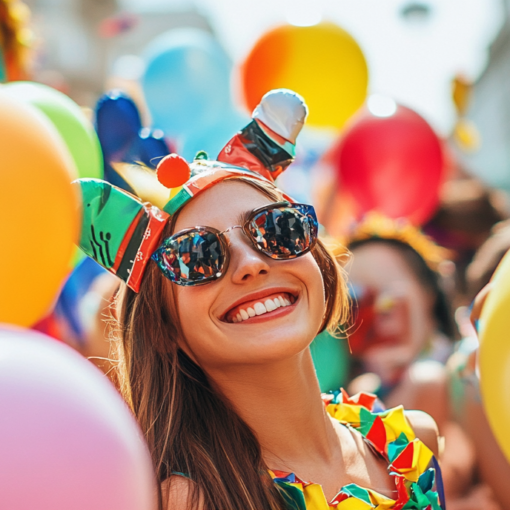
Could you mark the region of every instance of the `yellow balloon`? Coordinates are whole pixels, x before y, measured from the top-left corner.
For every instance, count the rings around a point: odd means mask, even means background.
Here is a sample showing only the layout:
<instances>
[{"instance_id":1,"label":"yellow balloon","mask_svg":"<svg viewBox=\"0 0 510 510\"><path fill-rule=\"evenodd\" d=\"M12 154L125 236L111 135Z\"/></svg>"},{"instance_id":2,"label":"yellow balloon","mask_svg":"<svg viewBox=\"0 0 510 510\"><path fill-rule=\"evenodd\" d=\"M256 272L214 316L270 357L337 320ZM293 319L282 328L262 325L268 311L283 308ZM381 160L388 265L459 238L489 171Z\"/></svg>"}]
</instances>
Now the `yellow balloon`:
<instances>
[{"instance_id":1,"label":"yellow balloon","mask_svg":"<svg viewBox=\"0 0 510 510\"><path fill-rule=\"evenodd\" d=\"M480 335L480 378L483 401L488 419L494 434L503 452L510 462L510 315L510 252L505 255L493 278L493 287L484 304L479 323Z\"/></svg>"},{"instance_id":2,"label":"yellow balloon","mask_svg":"<svg viewBox=\"0 0 510 510\"><path fill-rule=\"evenodd\" d=\"M73 243L79 238L79 201L70 184L77 171L69 153L57 132L48 120L34 108L9 97L0 89L0 322L28 327L44 316L51 306L68 271L73 251Z\"/></svg>"},{"instance_id":3,"label":"yellow balloon","mask_svg":"<svg viewBox=\"0 0 510 510\"><path fill-rule=\"evenodd\" d=\"M241 67L241 84L245 100L250 111L256 107L265 93L276 88L286 88L296 91L304 97L310 111L307 125L322 127L341 128L346 122L363 104L366 98L368 83L368 67L361 49L354 38L344 30L333 23L326 22L307 27L300 27L288 25L278 27L266 33L257 41Z\"/></svg>"}]
</instances>

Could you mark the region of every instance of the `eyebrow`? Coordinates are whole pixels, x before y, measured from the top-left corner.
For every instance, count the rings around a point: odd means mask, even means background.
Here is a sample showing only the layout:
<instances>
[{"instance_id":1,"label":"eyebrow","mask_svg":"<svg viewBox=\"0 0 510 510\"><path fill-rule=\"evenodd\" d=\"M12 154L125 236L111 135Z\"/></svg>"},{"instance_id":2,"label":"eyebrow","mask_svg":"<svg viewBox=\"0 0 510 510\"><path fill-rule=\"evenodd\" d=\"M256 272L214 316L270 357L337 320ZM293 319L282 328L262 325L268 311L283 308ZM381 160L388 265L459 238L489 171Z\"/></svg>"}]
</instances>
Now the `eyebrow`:
<instances>
[{"instance_id":1,"label":"eyebrow","mask_svg":"<svg viewBox=\"0 0 510 510\"><path fill-rule=\"evenodd\" d=\"M236 220L238 224L244 225L248 220L249 217L253 211L254 210L248 210L250 211L245 211L239 214L239 215Z\"/></svg>"}]
</instances>

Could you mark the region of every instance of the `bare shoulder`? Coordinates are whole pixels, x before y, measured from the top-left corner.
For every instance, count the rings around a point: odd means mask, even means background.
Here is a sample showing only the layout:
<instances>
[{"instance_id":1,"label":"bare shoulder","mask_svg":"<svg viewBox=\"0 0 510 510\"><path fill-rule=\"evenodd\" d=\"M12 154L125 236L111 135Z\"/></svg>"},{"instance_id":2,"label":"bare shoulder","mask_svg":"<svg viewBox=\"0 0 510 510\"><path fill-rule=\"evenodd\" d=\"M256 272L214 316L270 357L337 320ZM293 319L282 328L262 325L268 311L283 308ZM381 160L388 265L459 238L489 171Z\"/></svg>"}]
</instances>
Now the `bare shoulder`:
<instances>
[{"instance_id":1,"label":"bare shoulder","mask_svg":"<svg viewBox=\"0 0 510 510\"><path fill-rule=\"evenodd\" d=\"M433 452L436 457L439 455L439 433L437 425L433 418L428 414L422 411L412 410L414 411L406 411L405 414L417 438L418 438Z\"/></svg>"},{"instance_id":2,"label":"bare shoulder","mask_svg":"<svg viewBox=\"0 0 510 510\"><path fill-rule=\"evenodd\" d=\"M177 475L173 475L161 484L163 508L165 510L203 510L203 503L200 497L198 503L193 506L193 500L194 484L190 479Z\"/></svg>"},{"instance_id":3,"label":"bare shoulder","mask_svg":"<svg viewBox=\"0 0 510 510\"><path fill-rule=\"evenodd\" d=\"M413 395L412 402L407 402L406 406L412 409L420 409L431 415L437 423L440 430L449 419L450 413L450 409L448 385L448 375L446 367L439 363L434 361L423 361L417 362L410 368L408 376L409 378L408 385L413 388Z\"/></svg>"}]
</instances>

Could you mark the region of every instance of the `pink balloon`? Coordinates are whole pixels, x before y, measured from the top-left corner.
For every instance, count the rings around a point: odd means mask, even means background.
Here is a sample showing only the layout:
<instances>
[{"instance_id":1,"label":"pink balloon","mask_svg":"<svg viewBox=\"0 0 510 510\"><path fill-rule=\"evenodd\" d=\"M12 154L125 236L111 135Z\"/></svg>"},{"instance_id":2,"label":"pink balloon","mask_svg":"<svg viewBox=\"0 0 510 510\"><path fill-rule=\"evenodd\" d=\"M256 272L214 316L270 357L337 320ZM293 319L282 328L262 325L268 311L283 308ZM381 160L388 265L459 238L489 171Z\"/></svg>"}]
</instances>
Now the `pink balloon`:
<instances>
[{"instance_id":1,"label":"pink balloon","mask_svg":"<svg viewBox=\"0 0 510 510\"><path fill-rule=\"evenodd\" d=\"M107 378L90 363L70 348L44 335L32 331L2 327L0 331L0 509L15 510L155 510L155 483L150 456L140 431L129 409Z\"/></svg>"}]
</instances>

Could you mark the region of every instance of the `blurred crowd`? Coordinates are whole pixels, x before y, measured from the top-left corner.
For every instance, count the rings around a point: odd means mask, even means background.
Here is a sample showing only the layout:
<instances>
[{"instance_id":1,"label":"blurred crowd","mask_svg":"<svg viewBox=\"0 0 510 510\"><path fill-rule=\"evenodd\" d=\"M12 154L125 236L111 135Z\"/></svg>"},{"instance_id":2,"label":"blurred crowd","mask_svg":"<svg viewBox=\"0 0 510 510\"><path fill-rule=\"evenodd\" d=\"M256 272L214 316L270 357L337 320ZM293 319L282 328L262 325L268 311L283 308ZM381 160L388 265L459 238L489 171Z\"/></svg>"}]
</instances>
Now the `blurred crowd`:
<instances>
[{"instance_id":1,"label":"blurred crowd","mask_svg":"<svg viewBox=\"0 0 510 510\"><path fill-rule=\"evenodd\" d=\"M510 465L491 430L482 401L477 370L478 338L475 324L470 317L473 300L489 282L510 245L510 212L507 195L472 176L457 153L474 145L473 132L458 131L449 138L439 137L420 115L388 99L377 105L367 103L368 68L353 38L337 26L316 25L316 33L306 32L302 38L338 52L351 66L346 72L358 88L352 93L347 88L332 99L330 85L346 79L341 73L322 80L320 92L311 89L321 65L313 54L302 56L312 69L301 85L292 66L279 63L278 73L290 75L288 82L267 76L279 47L301 37L298 27L286 26L265 35L243 63L241 86L248 105L257 104L261 93L281 82L303 94L315 116L311 118L312 130L297 155L295 181L288 184L292 193L301 181L305 182L297 192L311 199L316 206L323 232L347 274L353 307L351 320L337 339L321 334L311 346L322 391L334 391L343 385L351 395L363 391L375 393L385 406L424 410L436 420L442 439L442 470L450 510L510 510ZM81 177L101 177L149 200L152 189L129 171L132 164L143 162L150 174L160 158L175 150L190 160L199 149L213 153L245 124L246 114L235 109L230 75L231 65L223 49L209 33L192 30L173 30L157 37L145 51L145 70L141 78L117 81L123 89L107 90L94 107L74 113L52 94L64 94L39 83L19 84L19 80L30 80L28 14L21 2L4 1L0 3L2 78L11 94L43 111L62 133ZM71 346L97 366L115 383L115 298L120 281L93 262L75 252L72 267L51 310L37 320L33 327ZM73 130L77 123L86 127L99 158L96 162L72 147L84 143ZM456 78L452 99L462 120L471 85ZM110 20L111 30L129 30L129 18ZM61 117L52 114L57 110L79 121L59 124ZM265 61L264 77L255 76Z\"/></svg>"}]
</instances>

